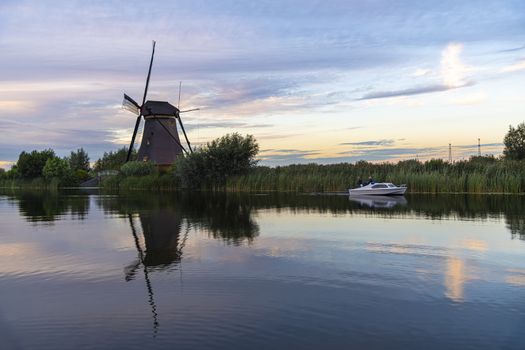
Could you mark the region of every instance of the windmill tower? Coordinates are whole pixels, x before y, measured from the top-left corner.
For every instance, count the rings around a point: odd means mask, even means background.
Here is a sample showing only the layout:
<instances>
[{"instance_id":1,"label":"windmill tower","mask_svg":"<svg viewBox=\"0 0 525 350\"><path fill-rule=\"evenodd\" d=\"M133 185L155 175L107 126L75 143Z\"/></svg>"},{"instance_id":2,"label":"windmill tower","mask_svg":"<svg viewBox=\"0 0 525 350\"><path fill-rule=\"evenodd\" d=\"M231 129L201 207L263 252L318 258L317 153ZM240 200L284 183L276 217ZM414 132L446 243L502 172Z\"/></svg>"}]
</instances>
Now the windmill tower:
<instances>
[{"instance_id":1,"label":"windmill tower","mask_svg":"<svg viewBox=\"0 0 525 350\"><path fill-rule=\"evenodd\" d=\"M130 160L137 132L143 117L145 121L141 144L138 153L138 161L149 161L160 167L168 167L175 162L176 158L180 156L184 153L192 152L192 148L185 131L182 121L180 117L180 113L193 111L198 109L183 111L166 101L157 101L147 100L147 95L151 73L155 50L155 41L153 41L153 48L141 106L140 104L124 93L123 108L134 113L137 117L127 156L126 162ZM181 144L177 128L177 119L183 132L187 145L188 150ZM180 85L179 87L179 105L180 103Z\"/></svg>"}]
</instances>

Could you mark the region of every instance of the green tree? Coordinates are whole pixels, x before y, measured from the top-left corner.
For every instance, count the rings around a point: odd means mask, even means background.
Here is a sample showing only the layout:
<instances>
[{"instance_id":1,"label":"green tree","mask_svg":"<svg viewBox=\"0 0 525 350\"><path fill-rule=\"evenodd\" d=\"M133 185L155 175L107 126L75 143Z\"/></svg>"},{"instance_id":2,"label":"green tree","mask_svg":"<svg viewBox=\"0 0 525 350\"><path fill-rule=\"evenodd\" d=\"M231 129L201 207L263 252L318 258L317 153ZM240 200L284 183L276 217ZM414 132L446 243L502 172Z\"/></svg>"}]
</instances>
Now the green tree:
<instances>
[{"instance_id":1,"label":"green tree","mask_svg":"<svg viewBox=\"0 0 525 350\"><path fill-rule=\"evenodd\" d=\"M56 157L54 151L51 149L47 149L42 151L38 151L34 150L30 153L23 151L19 156L17 163L17 170L19 175L23 178L32 178L41 177L43 174L43 169L48 159Z\"/></svg>"},{"instance_id":2,"label":"green tree","mask_svg":"<svg viewBox=\"0 0 525 350\"><path fill-rule=\"evenodd\" d=\"M175 165L175 172L185 187L198 188L204 184L213 185L220 185L224 184L228 177L245 174L253 167L257 164L256 156L259 150L258 144L252 135L241 136L237 133L226 135L209 143L205 146L186 156L178 159Z\"/></svg>"},{"instance_id":3,"label":"green tree","mask_svg":"<svg viewBox=\"0 0 525 350\"><path fill-rule=\"evenodd\" d=\"M46 179L57 178L63 180L71 174L71 169L70 169L68 161L61 158L55 157L47 160L45 165L43 169L43 174Z\"/></svg>"},{"instance_id":4,"label":"green tree","mask_svg":"<svg viewBox=\"0 0 525 350\"><path fill-rule=\"evenodd\" d=\"M81 170L88 172L90 169L89 157L86 151L82 148L81 148L76 151L71 151L70 155L68 158L70 168L74 171Z\"/></svg>"},{"instance_id":5,"label":"green tree","mask_svg":"<svg viewBox=\"0 0 525 350\"><path fill-rule=\"evenodd\" d=\"M1 168L0 169L0 180L3 179L7 178L6 172L5 169Z\"/></svg>"},{"instance_id":6,"label":"green tree","mask_svg":"<svg viewBox=\"0 0 525 350\"><path fill-rule=\"evenodd\" d=\"M110 170L119 170L126 161L128 149L126 146L116 151L105 152L102 158L98 159L95 163L94 168L95 171ZM132 155L132 159L136 154L135 150Z\"/></svg>"},{"instance_id":7,"label":"green tree","mask_svg":"<svg viewBox=\"0 0 525 350\"><path fill-rule=\"evenodd\" d=\"M515 129L512 125L509 126L509 130L505 136L504 141L505 148L503 152L506 159L515 160L520 160L525 159L525 122L521 122Z\"/></svg>"},{"instance_id":8,"label":"green tree","mask_svg":"<svg viewBox=\"0 0 525 350\"><path fill-rule=\"evenodd\" d=\"M19 177L18 168L16 165L13 165L10 170L7 171L5 175L7 179L15 179Z\"/></svg>"}]
</instances>

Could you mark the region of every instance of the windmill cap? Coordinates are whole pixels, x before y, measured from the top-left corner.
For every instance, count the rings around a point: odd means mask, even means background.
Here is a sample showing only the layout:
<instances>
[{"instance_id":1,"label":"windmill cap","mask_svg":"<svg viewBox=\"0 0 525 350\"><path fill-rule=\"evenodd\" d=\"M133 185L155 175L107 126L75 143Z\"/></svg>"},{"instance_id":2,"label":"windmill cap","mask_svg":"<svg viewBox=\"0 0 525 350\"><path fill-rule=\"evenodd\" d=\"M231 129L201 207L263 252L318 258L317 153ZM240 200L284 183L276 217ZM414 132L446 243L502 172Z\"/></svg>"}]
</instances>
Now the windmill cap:
<instances>
[{"instance_id":1,"label":"windmill cap","mask_svg":"<svg viewBox=\"0 0 525 350\"><path fill-rule=\"evenodd\" d=\"M142 114L144 117L156 115L154 116L176 116L179 111L176 107L172 105L168 102L162 101L147 101L142 107Z\"/></svg>"}]
</instances>

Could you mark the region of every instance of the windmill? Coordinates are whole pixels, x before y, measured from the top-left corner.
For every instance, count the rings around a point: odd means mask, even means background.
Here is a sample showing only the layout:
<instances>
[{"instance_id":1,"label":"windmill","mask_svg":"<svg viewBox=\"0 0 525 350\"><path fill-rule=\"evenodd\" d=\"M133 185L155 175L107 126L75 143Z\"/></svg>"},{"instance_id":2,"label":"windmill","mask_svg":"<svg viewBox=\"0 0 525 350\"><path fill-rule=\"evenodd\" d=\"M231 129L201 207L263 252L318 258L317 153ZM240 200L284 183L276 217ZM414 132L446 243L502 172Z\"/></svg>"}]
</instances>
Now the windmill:
<instances>
[{"instance_id":1,"label":"windmill","mask_svg":"<svg viewBox=\"0 0 525 350\"><path fill-rule=\"evenodd\" d=\"M130 160L137 133L142 117L145 121L141 144L138 151L138 160L143 161L149 161L160 167L167 167L174 163L176 159L184 153L193 152L179 113L190 112L198 109L194 109L183 111L179 111L181 85L179 85L179 103L177 107L165 101L158 101L146 100L149 84L155 51L155 41L153 41L153 45L150 63L143 97L141 105L124 93L123 108L134 113L137 117L126 160L127 163ZM179 123L187 144L187 149L181 144L177 128L177 119Z\"/></svg>"}]
</instances>

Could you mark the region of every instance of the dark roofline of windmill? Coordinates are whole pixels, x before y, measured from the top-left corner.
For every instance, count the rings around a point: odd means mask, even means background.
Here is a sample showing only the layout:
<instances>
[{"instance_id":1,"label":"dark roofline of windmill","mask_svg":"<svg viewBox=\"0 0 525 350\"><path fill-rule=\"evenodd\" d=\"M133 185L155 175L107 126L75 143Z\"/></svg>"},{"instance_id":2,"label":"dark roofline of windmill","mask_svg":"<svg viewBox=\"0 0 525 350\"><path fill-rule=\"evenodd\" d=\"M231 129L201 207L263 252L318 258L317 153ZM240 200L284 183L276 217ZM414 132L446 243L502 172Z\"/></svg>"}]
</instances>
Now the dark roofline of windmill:
<instances>
[{"instance_id":1,"label":"dark roofline of windmill","mask_svg":"<svg viewBox=\"0 0 525 350\"><path fill-rule=\"evenodd\" d=\"M148 100L142 108L142 114L144 117L153 116L177 116L179 112L179 109L168 102L164 101L154 101Z\"/></svg>"}]
</instances>

